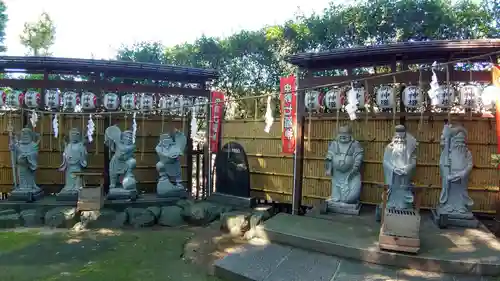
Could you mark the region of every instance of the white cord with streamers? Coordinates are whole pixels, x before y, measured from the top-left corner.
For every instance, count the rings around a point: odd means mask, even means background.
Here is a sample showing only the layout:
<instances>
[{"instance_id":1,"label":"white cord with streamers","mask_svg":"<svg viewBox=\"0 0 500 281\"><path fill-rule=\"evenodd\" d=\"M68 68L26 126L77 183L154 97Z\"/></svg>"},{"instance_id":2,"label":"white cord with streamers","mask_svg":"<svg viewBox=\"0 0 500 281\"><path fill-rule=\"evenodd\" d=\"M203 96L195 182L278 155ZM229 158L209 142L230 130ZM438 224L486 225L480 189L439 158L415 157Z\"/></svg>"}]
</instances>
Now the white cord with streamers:
<instances>
[{"instance_id":1,"label":"white cord with streamers","mask_svg":"<svg viewBox=\"0 0 500 281\"><path fill-rule=\"evenodd\" d=\"M58 130L59 126L58 121L58 114L54 114L53 116L52 125L54 136L56 139L58 136Z\"/></svg>"},{"instance_id":2,"label":"white cord with streamers","mask_svg":"<svg viewBox=\"0 0 500 281\"><path fill-rule=\"evenodd\" d=\"M133 143L137 142L136 141L137 128L136 117L136 112L134 112L133 115L133 124L132 129L133 139Z\"/></svg>"},{"instance_id":3,"label":"white cord with streamers","mask_svg":"<svg viewBox=\"0 0 500 281\"><path fill-rule=\"evenodd\" d=\"M37 115L36 111L32 111L31 114L30 121L33 128L35 128L37 124L38 119L38 115Z\"/></svg>"},{"instance_id":4,"label":"white cord with streamers","mask_svg":"<svg viewBox=\"0 0 500 281\"><path fill-rule=\"evenodd\" d=\"M93 134L95 129L95 125L92 118L92 114L90 114L87 126L87 137L90 144L93 140Z\"/></svg>"},{"instance_id":5,"label":"white cord with streamers","mask_svg":"<svg viewBox=\"0 0 500 281\"><path fill-rule=\"evenodd\" d=\"M431 105L434 106L438 105L439 103L439 92L443 90L440 88L438 81L437 76L434 69L437 65L437 64L436 60L432 65L432 73L433 73L430 84L430 90L428 91L428 95L431 101Z\"/></svg>"},{"instance_id":6,"label":"white cord with streamers","mask_svg":"<svg viewBox=\"0 0 500 281\"><path fill-rule=\"evenodd\" d=\"M350 120L355 120L357 119L356 112L358 105L357 93L355 89L353 84L351 82L351 88L347 93L347 104L345 108L349 116Z\"/></svg>"},{"instance_id":7,"label":"white cord with streamers","mask_svg":"<svg viewBox=\"0 0 500 281\"><path fill-rule=\"evenodd\" d=\"M190 126L191 130L191 139L195 139L197 135L197 122L196 117L197 113L196 110L196 106L194 106L192 107L191 118Z\"/></svg>"},{"instance_id":8,"label":"white cord with streamers","mask_svg":"<svg viewBox=\"0 0 500 281\"><path fill-rule=\"evenodd\" d=\"M267 100L267 104L265 116L265 121L266 127L265 125L264 131L267 133L269 133L274 120L272 113L271 105L271 101L272 97L270 96L268 96Z\"/></svg>"}]
</instances>

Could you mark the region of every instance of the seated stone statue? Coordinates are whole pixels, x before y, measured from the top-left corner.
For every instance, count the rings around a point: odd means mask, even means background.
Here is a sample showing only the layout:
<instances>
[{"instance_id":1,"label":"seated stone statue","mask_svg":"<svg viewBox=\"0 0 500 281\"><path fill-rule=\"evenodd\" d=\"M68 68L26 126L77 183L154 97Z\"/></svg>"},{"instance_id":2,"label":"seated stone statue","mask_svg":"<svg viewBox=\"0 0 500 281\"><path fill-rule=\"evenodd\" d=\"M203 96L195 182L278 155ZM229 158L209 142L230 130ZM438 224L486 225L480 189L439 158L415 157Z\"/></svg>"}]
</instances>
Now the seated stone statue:
<instances>
[{"instance_id":1,"label":"seated stone statue","mask_svg":"<svg viewBox=\"0 0 500 281\"><path fill-rule=\"evenodd\" d=\"M10 148L14 171L14 188L9 196L9 200L20 201L27 201L31 202L43 197L43 192L36 183L35 179L35 175L38 165L38 160L39 145L38 147L39 140L38 135L28 128L23 128L20 133L19 139L12 137L11 139Z\"/></svg>"},{"instance_id":2,"label":"seated stone statue","mask_svg":"<svg viewBox=\"0 0 500 281\"><path fill-rule=\"evenodd\" d=\"M351 128L347 126L339 127L336 140L332 141L329 145L325 163L326 175L332 177L332 185L331 198L327 200L327 210L335 212L351 214L359 214L360 205L359 200L362 186L360 170L364 155L364 151L359 142L353 139Z\"/></svg>"},{"instance_id":3,"label":"seated stone statue","mask_svg":"<svg viewBox=\"0 0 500 281\"><path fill-rule=\"evenodd\" d=\"M445 125L441 138L441 142L442 150L440 158L440 170L442 182L442 189L440 194L439 203L436 211L438 215L447 215L448 218L462 220L470 220L475 219L470 209L473 205L473 201L468 194L468 180L473 166L472 155L466 144L466 139L467 133L466 129L461 126L449 125Z\"/></svg>"},{"instance_id":4,"label":"seated stone statue","mask_svg":"<svg viewBox=\"0 0 500 281\"><path fill-rule=\"evenodd\" d=\"M187 140L185 136L182 132L177 131L171 134L162 134L155 149L159 158L159 160L156 165L159 176L157 187L157 197L186 197L186 191L182 185L180 157L182 157L184 152Z\"/></svg>"},{"instance_id":5,"label":"seated stone statue","mask_svg":"<svg viewBox=\"0 0 500 281\"><path fill-rule=\"evenodd\" d=\"M137 182L134 174L134 170L136 166L136 161L134 155L136 147L133 138L133 131L126 131L122 132L117 126L111 126L106 129L105 136L105 142L111 149L114 153L110 161L109 168L109 173L110 181L109 192L107 198L111 200L116 199L130 199L135 200L138 195L136 186Z\"/></svg>"},{"instance_id":6,"label":"seated stone statue","mask_svg":"<svg viewBox=\"0 0 500 281\"><path fill-rule=\"evenodd\" d=\"M82 186L81 178L73 176L73 172L82 172L87 166L87 156L88 156L86 147L81 137L81 133L76 128L72 128L69 134L69 142L65 146L62 163L58 169L65 172L65 185L61 191L57 194L57 200L78 200L79 191Z\"/></svg>"},{"instance_id":7,"label":"seated stone statue","mask_svg":"<svg viewBox=\"0 0 500 281\"><path fill-rule=\"evenodd\" d=\"M413 187L411 181L416 169L416 151L418 144L416 140L412 135L408 133L403 125L397 125L395 128L395 134L391 142L385 149L383 163L385 184L389 186L388 191L386 208L393 208L399 210L406 210L413 209L414 198L413 191Z\"/></svg>"}]
</instances>

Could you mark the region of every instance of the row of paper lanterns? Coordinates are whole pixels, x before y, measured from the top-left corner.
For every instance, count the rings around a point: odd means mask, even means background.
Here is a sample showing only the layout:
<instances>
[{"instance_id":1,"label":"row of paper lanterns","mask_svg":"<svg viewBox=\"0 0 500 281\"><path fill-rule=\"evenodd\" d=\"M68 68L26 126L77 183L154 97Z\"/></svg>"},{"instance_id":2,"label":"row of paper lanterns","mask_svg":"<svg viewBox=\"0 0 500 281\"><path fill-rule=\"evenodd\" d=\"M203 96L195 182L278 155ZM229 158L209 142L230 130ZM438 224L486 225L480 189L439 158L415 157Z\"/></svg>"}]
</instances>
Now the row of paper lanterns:
<instances>
[{"instance_id":1,"label":"row of paper lanterns","mask_svg":"<svg viewBox=\"0 0 500 281\"><path fill-rule=\"evenodd\" d=\"M132 110L151 111L157 109L175 115L184 115L194 109L197 115L205 115L208 101L207 97L200 97L194 98L177 95L168 95L162 96L157 102L152 95L146 94L135 94L131 93L119 96L117 93L107 93L103 96L102 105L107 111L115 111L119 109L128 110ZM56 90L47 90L45 96L45 100L43 105L52 110L74 111L78 107L86 111L95 110L98 106L98 100L96 95L91 92L85 92L81 94L71 91L62 93ZM21 107L24 105L29 108L36 109L42 106L42 98L41 93L34 91L1 91L0 106Z\"/></svg>"},{"instance_id":2,"label":"row of paper lanterns","mask_svg":"<svg viewBox=\"0 0 500 281\"><path fill-rule=\"evenodd\" d=\"M308 91L305 95L305 103L307 111L317 111L323 107L330 110L340 110L345 104L345 96L349 96L349 92L354 91L357 98L357 107L361 109L368 105L369 101L368 95L363 87L352 87L346 94L339 88L335 88L330 90L324 94L318 91ZM500 89L495 86L491 85L484 88L474 85L466 85L458 88L459 104L465 108L475 108L480 100L484 109L491 109L494 105L495 98L500 94ZM393 87L388 85L381 85L375 89L376 98L375 102L378 107L382 109L390 109L394 108L396 99L395 98L396 94ZM422 90L416 86L408 86L403 90L402 97L403 103L406 108L413 109L421 107L423 98ZM439 108L449 108L453 106L457 92L453 87L440 86L437 97L433 105Z\"/></svg>"}]
</instances>

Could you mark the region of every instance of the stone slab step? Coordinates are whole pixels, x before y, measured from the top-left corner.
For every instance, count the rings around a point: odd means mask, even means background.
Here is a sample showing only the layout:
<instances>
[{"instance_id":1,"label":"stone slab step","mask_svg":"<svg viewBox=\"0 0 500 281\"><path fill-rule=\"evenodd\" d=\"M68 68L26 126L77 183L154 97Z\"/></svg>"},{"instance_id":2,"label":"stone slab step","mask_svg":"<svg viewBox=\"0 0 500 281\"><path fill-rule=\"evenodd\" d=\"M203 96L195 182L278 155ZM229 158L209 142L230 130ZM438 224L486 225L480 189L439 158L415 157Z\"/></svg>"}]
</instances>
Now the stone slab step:
<instances>
[{"instance_id":1,"label":"stone slab step","mask_svg":"<svg viewBox=\"0 0 500 281\"><path fill-rule=\"evenodd\" d=\"M257 245L247 244L237 251L215 262L215 275L223 280L232 281L494 281L495 279L487 277L450 275L446 274L394 268L371 264L366 264L356 261L329 256L315 252L311 252L277 244Z\"/></svg>"}]
</instances>

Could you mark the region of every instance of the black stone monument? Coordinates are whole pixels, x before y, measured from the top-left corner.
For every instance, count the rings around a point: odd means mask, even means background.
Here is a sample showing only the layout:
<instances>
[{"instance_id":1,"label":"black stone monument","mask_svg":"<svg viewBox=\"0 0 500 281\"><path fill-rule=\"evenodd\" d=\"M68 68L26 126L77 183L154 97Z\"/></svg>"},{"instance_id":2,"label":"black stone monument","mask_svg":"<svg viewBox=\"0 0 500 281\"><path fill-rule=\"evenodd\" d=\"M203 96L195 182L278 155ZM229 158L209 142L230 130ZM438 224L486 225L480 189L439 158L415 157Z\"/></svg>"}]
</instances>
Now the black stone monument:
<instances>
[{"instance_id":1,"label":"black stone monument","mask_svg":"<svg viewBox=\"0 0 500 281\"><path fill-rule=\"evenodd\" d=\"M223 146L221 150L216 154L215 169L216 192L211 195L209 200L225 204L244 207L251 207L254 205L254 201L250 196L250 174L247 156L244 149L239 143L233 142L229 142Z\"/></svg>"}]
</instances>

